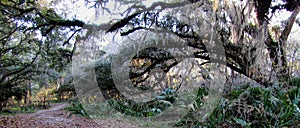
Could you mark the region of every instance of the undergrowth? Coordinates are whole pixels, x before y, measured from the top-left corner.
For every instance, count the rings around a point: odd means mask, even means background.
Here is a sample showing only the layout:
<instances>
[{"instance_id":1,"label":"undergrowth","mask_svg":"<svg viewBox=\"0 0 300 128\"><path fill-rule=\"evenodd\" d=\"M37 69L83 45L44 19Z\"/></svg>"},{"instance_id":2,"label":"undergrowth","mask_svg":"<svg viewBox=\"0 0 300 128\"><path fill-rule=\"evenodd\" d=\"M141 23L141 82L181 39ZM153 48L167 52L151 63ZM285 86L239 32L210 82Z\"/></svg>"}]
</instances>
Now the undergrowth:
<instances>
[{"instance_id":1,"label":"undergrowth","mask_svg":"<svg viewBox=\"0 0 300 128\"><path fill-rule=\"evenodd\" d=\"M289 81L281 84L275 84L267 88L250 86L241 86L241 87L226 93L220 100L213 112L203 120L203 118L195 117L197 110L201 109L203 96L207 96L207 90L200 88L195 101L194 106L198 106L193 110L191 109L187 115L176 123L173 127L246 127L299 127L300 121L300 79L293 79ZM133 106L124 105L125 101L109 100L108 105L94 104L92 109L96 111L102 111L99 113L105 113L106 109L115 109L131 116L154 116L170 104L165 104L162 107L155 104L145 109L136 108ZM76 114L87 116L86 112L78 101L73 101L70 106L66 108L68 110ZM164 98L170 99L169 95L161 95L156 99L161 100L165 100ZM150 124L145 122L143 126L147 127Z\"/></svg>"}]
</instances>

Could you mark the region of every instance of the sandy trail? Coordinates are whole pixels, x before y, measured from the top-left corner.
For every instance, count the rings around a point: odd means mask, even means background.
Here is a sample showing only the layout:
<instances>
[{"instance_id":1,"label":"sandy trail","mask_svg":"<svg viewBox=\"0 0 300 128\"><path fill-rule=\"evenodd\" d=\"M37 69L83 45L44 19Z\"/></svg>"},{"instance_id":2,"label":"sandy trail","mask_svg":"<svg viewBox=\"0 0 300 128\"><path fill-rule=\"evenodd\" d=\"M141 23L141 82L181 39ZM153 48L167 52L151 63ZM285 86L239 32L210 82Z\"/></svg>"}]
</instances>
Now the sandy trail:
<instances>
[{"instance_id":1,"label":"sandy trail","mask_svg":"<svg viewBox=\"0 0 300 128\"><path fill-rule=\"evenodd\" d=\"M53 105L48 109L44 110L40 110L35 113L25 114L19 114L15 116L0 116L0 128L139 128L137 127L125 122L123 122L120 120L104 119L106 120L97 120L96 122L92 119L81 117L75 115L71 115L68 111L64 110L64 108L69 105L66 103L59 103L55 104L51 104Z\"/></svg>"}]
</instances>

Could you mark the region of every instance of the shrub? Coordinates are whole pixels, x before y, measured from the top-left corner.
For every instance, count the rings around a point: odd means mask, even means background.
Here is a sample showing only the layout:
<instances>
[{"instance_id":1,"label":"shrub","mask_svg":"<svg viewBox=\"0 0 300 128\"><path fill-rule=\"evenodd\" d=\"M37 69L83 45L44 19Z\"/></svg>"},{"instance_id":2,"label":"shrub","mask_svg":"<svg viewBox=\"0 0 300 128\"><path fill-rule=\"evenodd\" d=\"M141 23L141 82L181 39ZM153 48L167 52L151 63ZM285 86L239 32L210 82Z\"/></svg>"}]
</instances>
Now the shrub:
<instances>
[{"instance_id":1,"label":"shrub","mask_svg":"<svg viewBox=\"0 0 300 128\"><path fill-rule=\"evenodd\" d=\"M74 101L70 101L70 105L64 109L67 110L71 112L72 112L72 114L83 116L89 117L88 116L88 115L84 109L81 103L77 100L72 100Z\"/></svg>"},{"instance_id":2,"label":"shrub","mask_svg":"<svg viewBox=\"0 0 300 128\"><path fill-rule=\"evenodd\" d=\"M300 88L296 87L285 90L280 86L274 85L270 88L250 87L244 89L239 89L233 90L221 99L218 105L205 121L206 122L200 122L193 117L194 111L192 111L182 120L176 126L190 126L221 127L294 127L299 126L300 120ZM296 83L294 80L292 83Z\"/></svg>"}]
</instances>

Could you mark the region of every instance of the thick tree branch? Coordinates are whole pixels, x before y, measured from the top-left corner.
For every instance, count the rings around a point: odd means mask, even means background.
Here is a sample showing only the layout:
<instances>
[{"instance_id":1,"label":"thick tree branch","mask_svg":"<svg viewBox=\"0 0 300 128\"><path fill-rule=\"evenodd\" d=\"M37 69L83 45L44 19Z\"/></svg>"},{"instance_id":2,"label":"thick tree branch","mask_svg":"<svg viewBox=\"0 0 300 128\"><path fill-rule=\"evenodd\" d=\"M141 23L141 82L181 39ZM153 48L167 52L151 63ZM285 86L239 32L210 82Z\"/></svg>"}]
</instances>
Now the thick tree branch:
<instances>
[{"instance_id":1,"label":"thick tree branch","mask_svg":"<svg viewBox=\"0 0 300 128\"><path fill-rule=\"evenodd\" d=\"M54 25L60 26L69 27L75 26L82 27L86 24L85 23L79 20L51 20L50 19L49 24Z\"/></svg>"},{"instance_id":2,"label":"thick tree branch","mask_svg":"<svg viewBox=\"0 0 300 128\"><path fill-rule=\"evenodd\" d=\"M288 20L288 22L285 27L279 39L279 42L283 45L281 46L286 46L286 42L288 37L289 36L293 26L295 22L296 18L299 13L300 8L298 5L298 7L294 9L291 15Z\"/></svg>"},{"instance_id":3,"label":"thick tree branch","mask_svg":"<svg viewBox=\"0 0 300 128\"><path fill-rule=\"evenodd\" d=\"M83 29L77 29L77 30L73 32L73 34L63 43L63 47L64 46L69 43L69 41L73 38L76 33L82 30Z\"/></svg>"}]
</instances>

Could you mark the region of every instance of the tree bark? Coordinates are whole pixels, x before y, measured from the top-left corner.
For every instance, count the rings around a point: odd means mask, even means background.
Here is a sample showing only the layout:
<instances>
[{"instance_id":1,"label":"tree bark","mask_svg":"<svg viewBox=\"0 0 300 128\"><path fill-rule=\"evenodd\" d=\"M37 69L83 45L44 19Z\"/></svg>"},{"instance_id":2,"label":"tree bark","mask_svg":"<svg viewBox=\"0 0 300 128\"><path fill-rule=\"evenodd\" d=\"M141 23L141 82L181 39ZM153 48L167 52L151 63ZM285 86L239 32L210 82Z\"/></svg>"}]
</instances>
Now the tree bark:
<instances>
[{"instance_id":1,"label":"tree bark","mask_svg":"<svg viewBox=\"0 0 300 128\"><path fill-rule=\"evenodd\" d=\"M281 34L278 42L275 41L271 38L270 31L267 37L267 39L265 43L268 47L270 58L272 62L273 69L274 69L277 75L278 80L281 81L285 81L289 79L291 77L289 72L288 71L288 67L286 55L286 48L287 44L286 44L288 37L295 22L295 21L300 9L299 7L298 7L294 9L291 15L288 20L288 22L284 28L284 29Z\"/></svg>"}]
</instances>

